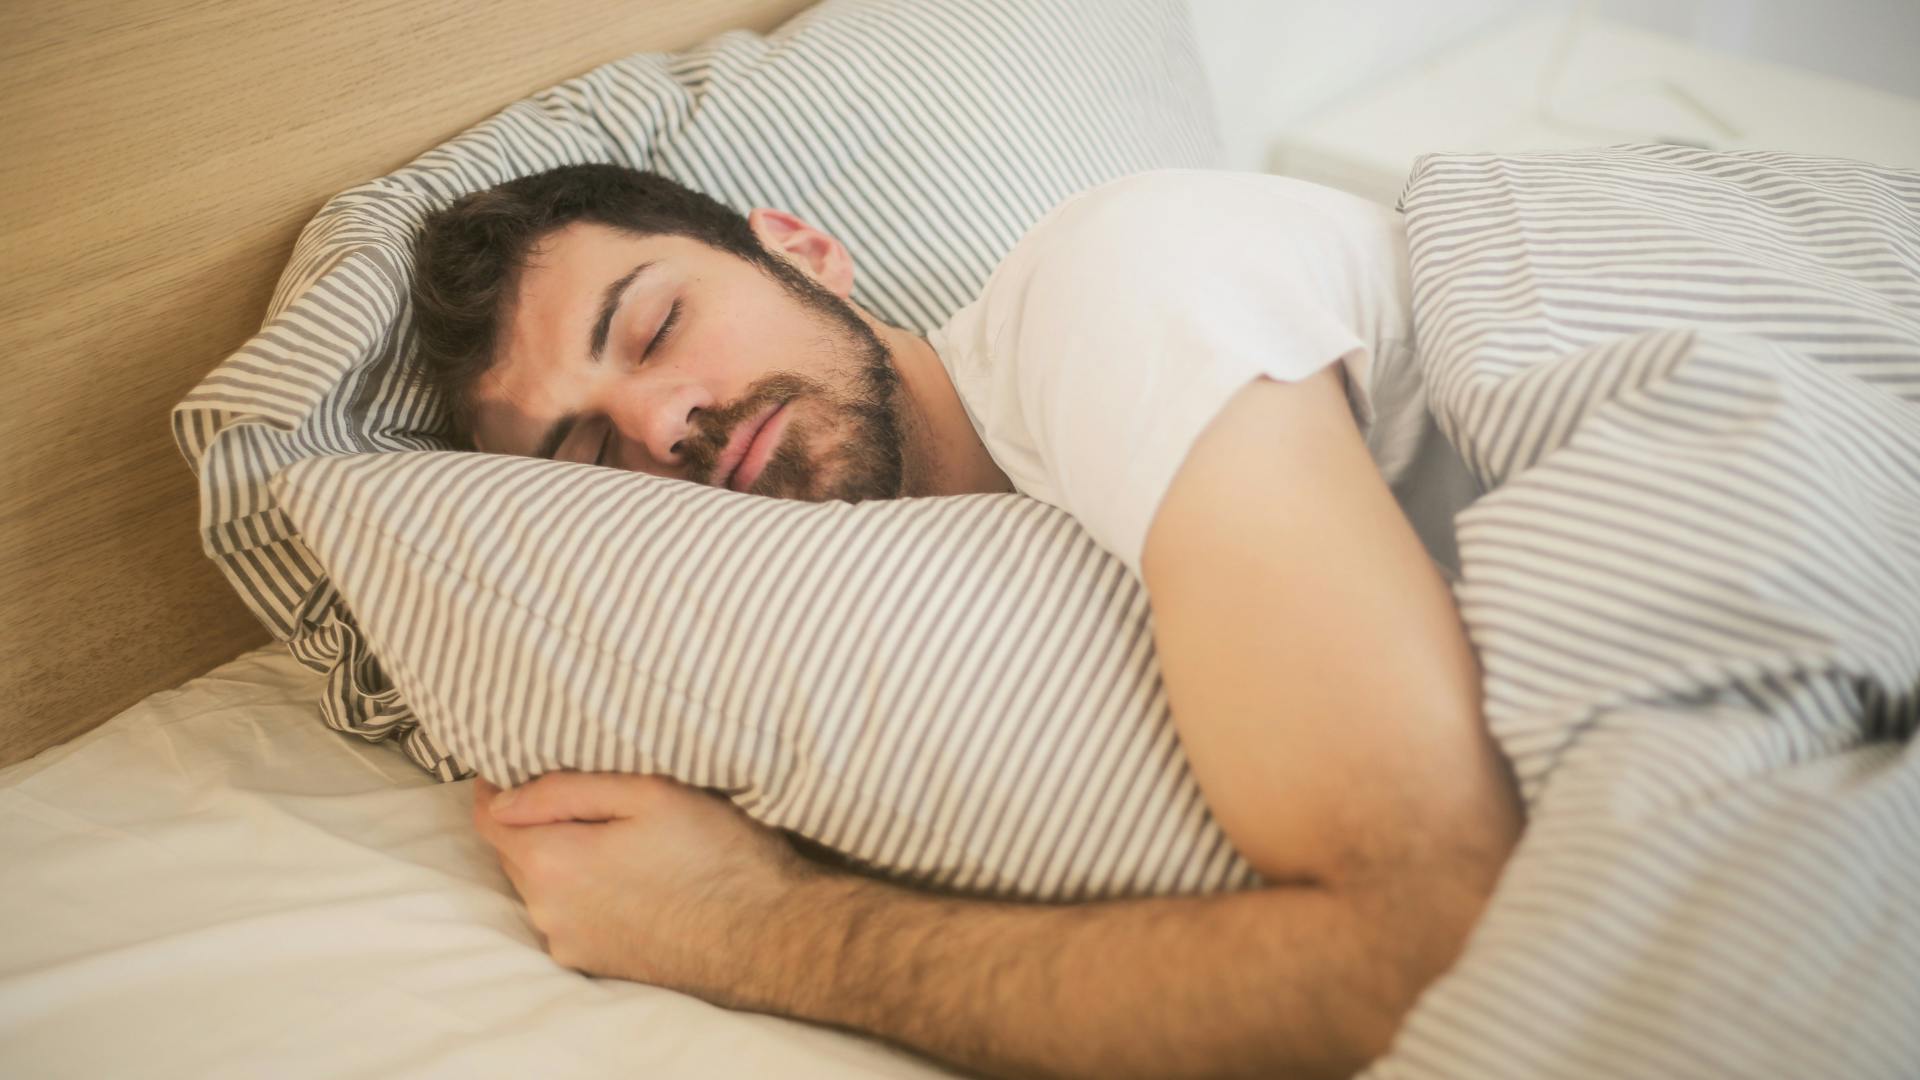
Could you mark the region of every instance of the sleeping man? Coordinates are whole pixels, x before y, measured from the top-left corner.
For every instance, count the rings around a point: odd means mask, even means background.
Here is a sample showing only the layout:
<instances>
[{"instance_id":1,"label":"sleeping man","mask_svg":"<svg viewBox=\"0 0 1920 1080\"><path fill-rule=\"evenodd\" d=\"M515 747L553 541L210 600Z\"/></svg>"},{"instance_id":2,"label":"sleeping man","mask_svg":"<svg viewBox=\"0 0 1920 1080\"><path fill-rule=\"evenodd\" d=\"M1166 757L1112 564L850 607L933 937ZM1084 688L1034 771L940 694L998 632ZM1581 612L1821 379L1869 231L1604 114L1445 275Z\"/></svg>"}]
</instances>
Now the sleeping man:
<instances>
[{"instance_id":1,"label":"sleeping man","mask_svg":"<svg viewBox=\"0 0 1920 1080\"><path fill-rule=\"evenodd\" d=\"M925 338L881 322L851 300L854 258L836 238L779 209L740 214L660 177L605 165L558 169L462 199L427 223L414 288L424 374L452 402L458 439L476 450L587 462L779 498L847 500L1018 491L1064 508L1145 583L1168 704L1196 779L1216 820L1269 886L1233 894L1061 905L985 901L915 891L833 868L714 795L653 776L551 772L505 795L477 780L474 817L558 962L586 973L669 986L724 1004L858 1029L987 1074L1086 1076L1350 1075L1383 1052L1419 994L1456 959L1521 831L1521 809L1505 764L1481 721L1479 670L1451 598L1445 521L1471 489L1425 411L1410 354L1404 238L1395 214L1354 197L1279 177L1205 172L1142 173L1075 196L1042 219L1000 264L977 299Z\"/></svg>"}]
</instances>

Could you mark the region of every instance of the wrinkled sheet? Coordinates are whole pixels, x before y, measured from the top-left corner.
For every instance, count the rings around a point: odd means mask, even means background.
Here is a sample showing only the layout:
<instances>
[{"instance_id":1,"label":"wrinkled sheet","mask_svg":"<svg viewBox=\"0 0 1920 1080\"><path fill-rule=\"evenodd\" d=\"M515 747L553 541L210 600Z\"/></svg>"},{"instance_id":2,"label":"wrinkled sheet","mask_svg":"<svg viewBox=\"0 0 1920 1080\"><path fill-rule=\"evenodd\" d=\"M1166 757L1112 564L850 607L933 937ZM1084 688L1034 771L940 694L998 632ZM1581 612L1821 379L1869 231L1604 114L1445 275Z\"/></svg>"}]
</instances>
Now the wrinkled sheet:
<instances>
[{"instance_id":1,"label":"wrinkled sheet","mask_svg":"<svg viewBox=\"0 0 1920 1080\"><path fill-rule=\"evenodd\" d=\"M864 1038L767 1016L730 1012L673 992L616 980L595 980L552 963L492 852L470 826L471 782L440 784L393 750L312 722L325 681L274 643L146 700L92 731L0 772L0 927L0 1076L44 1078L472 1077L941 1077L953 1075Z\"/></svg>"}]
</instances>

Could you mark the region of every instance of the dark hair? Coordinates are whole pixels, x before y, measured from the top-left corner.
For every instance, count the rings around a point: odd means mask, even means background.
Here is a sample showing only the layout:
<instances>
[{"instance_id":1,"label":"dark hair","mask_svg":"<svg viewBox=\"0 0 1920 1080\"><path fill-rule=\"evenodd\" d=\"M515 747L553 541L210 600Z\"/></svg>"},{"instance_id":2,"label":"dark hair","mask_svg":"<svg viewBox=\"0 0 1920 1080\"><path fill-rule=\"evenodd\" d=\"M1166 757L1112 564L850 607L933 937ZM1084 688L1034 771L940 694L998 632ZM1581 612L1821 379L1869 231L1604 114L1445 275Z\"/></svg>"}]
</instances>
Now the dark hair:
<instances>
[{"instance_id":1,"label":"dark hair","mask_svg":"<svg viewBox=\"0 0 1920 1080\"><path fill-rule=\"evenodd\" d=\"M679 235L741 257L784 280L788 268L762 246L749 227L746 216L716 200L657 174L606 163L562 166L467 195L428 216L415 248L416 263L411 287L418 351L408 377L443 400L451 415L453 443L470 450L473 419L471 387L494 362L498 340L530 251L547 235L574 222L597 223L638 235Z\"/></svg>"}]
</instances>

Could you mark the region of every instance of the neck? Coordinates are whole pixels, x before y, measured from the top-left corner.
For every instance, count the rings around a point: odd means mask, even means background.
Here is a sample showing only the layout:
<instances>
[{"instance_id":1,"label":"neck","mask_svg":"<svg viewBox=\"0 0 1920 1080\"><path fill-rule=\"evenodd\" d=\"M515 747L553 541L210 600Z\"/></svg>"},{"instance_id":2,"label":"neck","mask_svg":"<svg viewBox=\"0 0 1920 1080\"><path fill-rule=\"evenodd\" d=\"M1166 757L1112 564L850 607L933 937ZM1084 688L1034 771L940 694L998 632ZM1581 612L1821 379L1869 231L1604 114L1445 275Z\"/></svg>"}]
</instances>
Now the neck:
<instances>
[{"instance_id":1,"label":"neck","mask_svg":"<svg viewBox=\"0 0 1920 1080\"><path fill-rule=\"evenodd\" d=\"M930 343L911 332L870 320L893 356L907 400L903 418L907 462L903 482L902 496L945 495L1015 491L1011 482L992 459L968 417L954 384Z\"/></svg>"}]
</instances>

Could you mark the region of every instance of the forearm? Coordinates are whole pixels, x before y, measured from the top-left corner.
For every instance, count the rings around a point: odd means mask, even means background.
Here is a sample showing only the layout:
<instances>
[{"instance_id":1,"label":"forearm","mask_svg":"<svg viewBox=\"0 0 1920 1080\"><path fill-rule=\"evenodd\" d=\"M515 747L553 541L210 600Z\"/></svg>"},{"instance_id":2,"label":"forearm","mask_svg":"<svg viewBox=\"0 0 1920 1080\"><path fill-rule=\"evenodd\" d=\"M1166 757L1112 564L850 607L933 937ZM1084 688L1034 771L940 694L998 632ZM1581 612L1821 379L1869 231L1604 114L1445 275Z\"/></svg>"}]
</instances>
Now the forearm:
<instances>
[{"instance_id":1,"label":"forearm","mask_svg":"<svg viewBox=\"0 0 1920 1080\"><path fill-rule=\"evenodd\" d=\"M1217 896L1057 906L984 902L928 895L842 874L821 875L793 893L731 1004L852 1027L992 1075L1126 1077L1349 1075L1380 1053L1419 990L1451 962L1497 871L1457 872L1414 888L1412 878L1358 895L1299 885Z\"/></svg>"}]
</instances>

